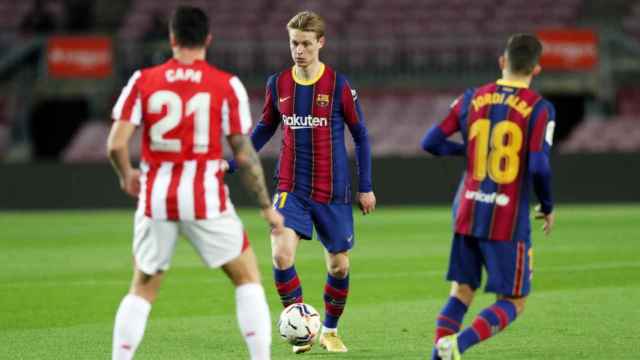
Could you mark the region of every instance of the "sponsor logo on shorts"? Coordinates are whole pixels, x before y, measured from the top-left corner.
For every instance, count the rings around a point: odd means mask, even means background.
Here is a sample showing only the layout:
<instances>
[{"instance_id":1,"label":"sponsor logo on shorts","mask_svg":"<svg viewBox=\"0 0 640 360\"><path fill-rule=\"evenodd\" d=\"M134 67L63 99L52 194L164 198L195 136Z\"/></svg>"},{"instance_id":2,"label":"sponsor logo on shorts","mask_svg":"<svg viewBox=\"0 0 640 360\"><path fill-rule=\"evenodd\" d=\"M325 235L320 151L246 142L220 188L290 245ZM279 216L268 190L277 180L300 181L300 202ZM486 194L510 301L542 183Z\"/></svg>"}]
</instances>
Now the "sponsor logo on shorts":
<instances>
[{"instance_id":1,"label":"sponsor logo on shorts","mask_svg":"<svg viewBox=\"0 0 640 360\"><path fill-rule=\"evenodd\" d=\"M478 191L467 190L465 194L466 199L489 204L495 204L499 206L505 206L509 204L510 200L508 196L504 194L495 193L486 193Z\"/></svg>"}]
</instances>

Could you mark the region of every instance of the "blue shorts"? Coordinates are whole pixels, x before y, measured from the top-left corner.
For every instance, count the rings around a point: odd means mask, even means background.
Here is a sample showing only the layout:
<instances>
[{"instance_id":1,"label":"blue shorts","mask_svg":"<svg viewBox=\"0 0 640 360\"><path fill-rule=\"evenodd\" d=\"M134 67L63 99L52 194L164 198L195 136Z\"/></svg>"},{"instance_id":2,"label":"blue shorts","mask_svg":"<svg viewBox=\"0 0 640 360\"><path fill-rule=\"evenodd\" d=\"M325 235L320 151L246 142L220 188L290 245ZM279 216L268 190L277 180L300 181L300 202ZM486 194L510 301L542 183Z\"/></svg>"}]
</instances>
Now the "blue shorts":
<instances>
[{"instance_id":1,"label":"blue shorts","mask_svg":"<svg viewBox=\"0 0 640 360\"><path fill-rule=\"evenodd\" d=\"M458 234L454 234L450 258L447 280L469 285L474 290L480 286L482 278L482 266L486 269L488 279L485 287L485 291L507 296L519 297L528 295L531 286L532 268L532 251L530 239L519 241L497 241Z\"/></svg>"},{"instance_id":2,"label":"blue shorts","mask_svg":"<svg viewBox=\"0 0 640 360\"><path fill-rule=\"evenodd\" d=\"M304 198L293 193L283 192L278 192L274 198L274 208L278 210L284 217L285 221L285 227L291 228L302 238L309 241L312 237L314 226L319 239L327 251L331 253L339 253L349 250L353 247L355 242L354 233L353 210L351 204L332 203L326 204L320 203L308 198Z\"/></svg>"}]
</instances>

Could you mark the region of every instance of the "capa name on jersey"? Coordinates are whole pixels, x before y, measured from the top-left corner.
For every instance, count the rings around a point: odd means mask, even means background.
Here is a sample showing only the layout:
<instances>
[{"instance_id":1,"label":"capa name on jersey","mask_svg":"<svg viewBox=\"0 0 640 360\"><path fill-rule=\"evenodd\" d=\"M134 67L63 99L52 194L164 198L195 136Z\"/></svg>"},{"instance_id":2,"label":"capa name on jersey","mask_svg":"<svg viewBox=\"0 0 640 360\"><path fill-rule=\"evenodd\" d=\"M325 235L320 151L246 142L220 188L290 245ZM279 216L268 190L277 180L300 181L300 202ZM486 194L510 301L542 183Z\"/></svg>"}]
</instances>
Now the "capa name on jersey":
<instances>
[{"instance_id":1,"label":"capa name on jersey","mask_svg":"<svg viewBox=\"0 0 640 360\"><path fill-rule=\"evenodd\" d=\"M282 122L286 125L293 129L303 128L324 127L328 125L328 119L325 117L314 117L311 115L303 116L299 116L295 114L291 116L287 116L283 114L282 117Z\"/></svg>"},{"instance_id":2,"label":"capa name on jersey","mask_svg":"<svg viewBox=\"0 0 640 360\"><path fill-rule=\"evenodd\" d=\"M178 68L176 69L170 69L165 72L165 76L167 81L171 83L177 81L190 81L196 83L200 83L202 78L202 71L198 70Z\"/></svg>"}]
</instances>

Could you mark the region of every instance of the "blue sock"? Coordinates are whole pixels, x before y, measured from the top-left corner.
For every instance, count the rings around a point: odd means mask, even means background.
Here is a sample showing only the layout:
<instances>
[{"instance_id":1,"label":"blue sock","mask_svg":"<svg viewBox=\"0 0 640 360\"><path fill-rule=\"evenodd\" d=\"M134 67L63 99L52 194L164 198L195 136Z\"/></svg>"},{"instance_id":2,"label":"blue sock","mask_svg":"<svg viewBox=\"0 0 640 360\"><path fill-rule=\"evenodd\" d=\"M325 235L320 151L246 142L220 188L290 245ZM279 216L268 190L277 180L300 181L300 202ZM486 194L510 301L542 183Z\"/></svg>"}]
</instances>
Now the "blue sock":
<instances>
[{"instance_id":1,"label":"blue sock","mask_svg":"<svg viewBox=\"0 0 640 360\"><path fill-rule=\"evenodd\" d=\"M302 289L297 273L294 266L289 267L291 268L281 270L274 267L273 269L275 284L283 306L286 307L294 303L299 303L303 302Z\"/></svg>"},{"instance_id":2,"label":"blue sock","mask_svg":"<svg viewBox=\"0 0 640 360\"><path fill-rule=\"evenodd\" d=\"M487 339L503 330L508 325L516 319L517 313L516 307L511 301L505 300L499 300L491 306L483 310L474 320L471 326L462 331L457 339L460 353L462 353L472 346Z\"/></svg>"},{"instance_id":3,"label":"blue sock","mask_svg":"<svg viewBox=\"0 0 640 360\"><path fill-rule=\"evenodd\" d=\"M347 299L349 287L349 275L343 279L340 279L328 274L324 292L325 314L324 327L333 329L338 327L337 326L338 321L343 312Z\"/></svg>"},{"instance_id":4,"label":"blue sock","mask_svg":"<svg viewBox=\"0 0 640 360\"><path fill-rule=\"evenodd\" d=\"M461 301L457 297L450 297L440 313L436 321L436 326L434 344L442 337L457 333L460 330L463 319L468 309L468 307ZM432 360L439 360L435 347L432 352Z\"/></svg>"}]
</instances>

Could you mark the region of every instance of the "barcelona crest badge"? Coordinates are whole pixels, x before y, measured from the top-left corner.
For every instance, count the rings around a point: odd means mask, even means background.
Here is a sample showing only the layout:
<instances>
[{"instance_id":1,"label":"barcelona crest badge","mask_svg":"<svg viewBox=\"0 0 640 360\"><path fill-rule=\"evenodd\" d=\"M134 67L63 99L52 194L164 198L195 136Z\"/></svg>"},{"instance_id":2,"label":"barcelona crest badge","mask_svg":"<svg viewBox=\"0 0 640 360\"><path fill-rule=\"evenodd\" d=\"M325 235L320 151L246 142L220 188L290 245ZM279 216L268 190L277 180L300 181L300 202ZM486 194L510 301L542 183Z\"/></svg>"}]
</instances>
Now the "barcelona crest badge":
<instances>
[{"instance_id":1,"label":"barcelona crest badge","mask_svg":"<svg viewBox=\"0 0 640 360\"><path fill-rule=\"evenodd\" d=\"M327 94L318 94L317 97L316 102L318 106L325 107L329 104L329 95Z\"/></svg>"}]
</instances>

